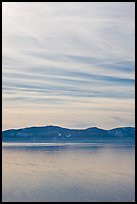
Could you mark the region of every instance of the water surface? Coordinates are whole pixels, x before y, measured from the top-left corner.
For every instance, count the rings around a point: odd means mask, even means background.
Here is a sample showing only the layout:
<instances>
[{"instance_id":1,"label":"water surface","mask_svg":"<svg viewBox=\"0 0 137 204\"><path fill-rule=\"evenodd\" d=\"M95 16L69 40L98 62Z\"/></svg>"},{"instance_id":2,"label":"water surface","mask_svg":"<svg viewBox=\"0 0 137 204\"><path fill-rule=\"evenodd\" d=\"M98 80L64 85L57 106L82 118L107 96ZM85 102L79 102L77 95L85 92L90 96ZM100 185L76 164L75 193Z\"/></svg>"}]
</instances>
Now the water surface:
<instances>
[{"instance_id":1,"label":"water surface","mask_svg":"<svg viewBox=\"0 0 137 204\"><path fill-rule=\"evenodd\" d=\"M127 202L135 200L135 154L134 146L123 145L119 146L115 145L91 144L24 144L10 143L8 144L3 144L3 149L2 153L3 161L2 160L3 166L2 187L3 185L2 196L3 202L73 202L110 202Z\"/></svg>"}]
</instances>

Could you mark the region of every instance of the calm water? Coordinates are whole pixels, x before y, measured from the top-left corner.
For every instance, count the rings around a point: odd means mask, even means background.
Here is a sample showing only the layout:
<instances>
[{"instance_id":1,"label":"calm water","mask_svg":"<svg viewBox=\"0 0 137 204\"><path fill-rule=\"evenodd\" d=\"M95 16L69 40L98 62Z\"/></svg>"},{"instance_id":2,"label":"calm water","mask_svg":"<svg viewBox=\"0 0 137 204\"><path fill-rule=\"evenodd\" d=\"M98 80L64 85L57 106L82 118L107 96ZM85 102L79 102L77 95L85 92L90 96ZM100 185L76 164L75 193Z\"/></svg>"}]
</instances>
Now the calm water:
<instances>
[{"instance_id":1,"label":"calm water","mask_svg":"<svg viewBox=\"0 0 137 204\"><path fill-rule=\"evenodd\" d=\"M83 145L77 144L72 144L68 145L64 144L40 144L30 144L26 146L25 144L17 144L7 145L3 144L3 149L2 153L3 157L3 179L2 183L3 187L2 196L3 202L49 202L53 201L58 202L84 202L100 202L98 201L106 202L121 201L126 202L135 200L135 151L133 146L106 146L94 144Z\"/></svg>"}]
</instances>

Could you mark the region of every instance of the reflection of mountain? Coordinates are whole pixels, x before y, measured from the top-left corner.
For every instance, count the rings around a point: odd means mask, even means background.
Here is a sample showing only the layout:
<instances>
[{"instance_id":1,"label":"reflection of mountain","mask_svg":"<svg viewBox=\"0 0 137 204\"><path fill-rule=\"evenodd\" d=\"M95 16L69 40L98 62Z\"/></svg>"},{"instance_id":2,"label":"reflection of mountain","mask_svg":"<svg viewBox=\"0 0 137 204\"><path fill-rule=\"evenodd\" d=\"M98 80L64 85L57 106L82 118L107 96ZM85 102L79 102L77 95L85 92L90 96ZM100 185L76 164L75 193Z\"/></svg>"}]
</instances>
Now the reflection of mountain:
<instances>
[{"instance_id":1,"label":"reflection of mountain","mask_svg":"<svg viewBox=\"0 0 137 204\"><path fill-rule=\"evenodd\" d=\"M100 129L96 127L92 127L87 129L81 130L73 129L69 129L56 126L47 126L43 127L34 127L19 129L16 130L14 129L2 131L2 141L5 142L103 142L108 143L112 142L119 143L134 143L135 133L135 128L133 127L124 127L107 130Z\"/></svg>"}]
</instances>

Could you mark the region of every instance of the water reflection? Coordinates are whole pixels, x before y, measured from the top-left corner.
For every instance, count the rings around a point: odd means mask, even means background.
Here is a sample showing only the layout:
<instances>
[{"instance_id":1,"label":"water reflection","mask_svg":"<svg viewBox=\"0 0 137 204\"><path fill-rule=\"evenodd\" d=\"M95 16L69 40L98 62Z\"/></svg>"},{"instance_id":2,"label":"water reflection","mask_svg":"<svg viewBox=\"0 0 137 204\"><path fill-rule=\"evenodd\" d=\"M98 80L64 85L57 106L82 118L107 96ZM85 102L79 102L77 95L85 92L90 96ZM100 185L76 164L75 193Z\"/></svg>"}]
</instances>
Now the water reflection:
<instances>
[{"instance_id":1,"label":"water reflection","mask_svg":"<svg viewBox=\"0 0 137 204\"><path fill-rule=\"evenodd\" d=\"M134 201L135 170L134 167L135 158L134 151L134 147L128 146L108 146L91 144L85 145L78 144L72 145L65 144L63 145L49 144L47 145L30 145L26 146L12 145L3 146L3 193L2 191L3 202L48 202L52 201L59 202L81 202L79 201L87 202L89 201L94 202L105 201L103 202L111 201L109 202L118 201Z\"/></svg>"}]
</instances>

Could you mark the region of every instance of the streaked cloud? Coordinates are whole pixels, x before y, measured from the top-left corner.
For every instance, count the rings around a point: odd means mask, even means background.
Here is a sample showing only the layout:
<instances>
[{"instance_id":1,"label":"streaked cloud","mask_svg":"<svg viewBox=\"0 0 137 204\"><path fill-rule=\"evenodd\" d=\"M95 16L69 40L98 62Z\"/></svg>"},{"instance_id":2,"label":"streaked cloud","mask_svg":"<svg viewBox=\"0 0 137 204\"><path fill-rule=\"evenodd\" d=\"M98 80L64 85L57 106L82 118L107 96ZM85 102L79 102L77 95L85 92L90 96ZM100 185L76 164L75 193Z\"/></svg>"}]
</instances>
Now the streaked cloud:
<instances>
[{"instance_id":1,"label":"streaked cloud","mask_svg":"<svg viewBox=\"0 0 137 204\"><path fill-rule=\"evenodd\" d=\"M91 2L57 2L3 2L3 20L2 25L3 29L2 38L3 48L2 52L3 56L2 70L3 80L3 129L32 125L44 125L53 124L70 127L99 126L103 128L108 128L121 125L134 125L135 71L135 4L132 2L105 2L101 3Z\"/></svg>"}]
</instances>

